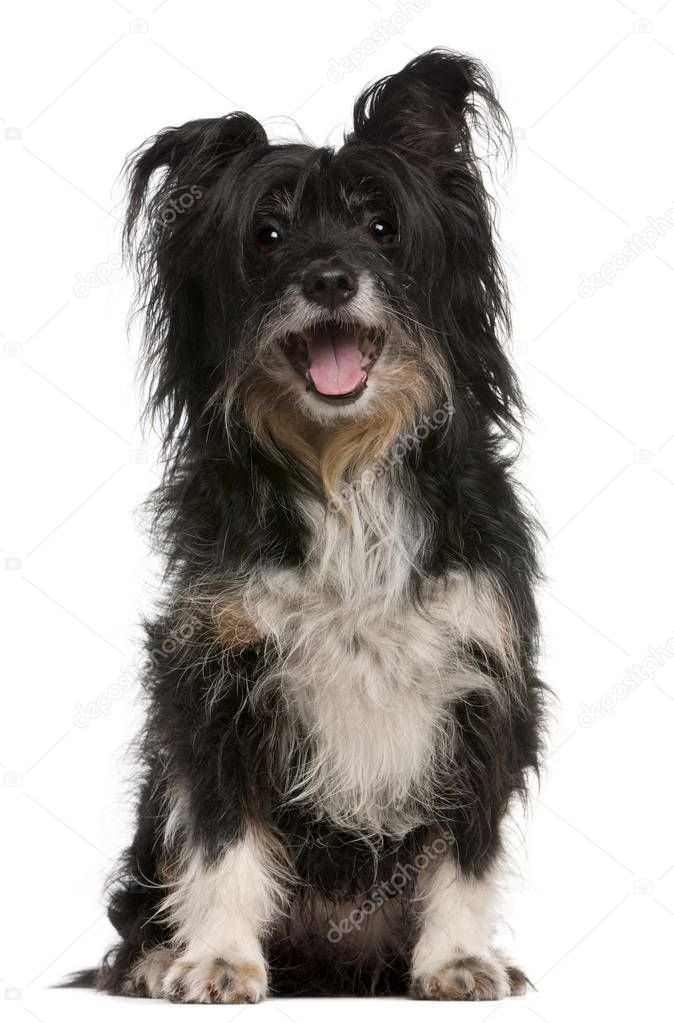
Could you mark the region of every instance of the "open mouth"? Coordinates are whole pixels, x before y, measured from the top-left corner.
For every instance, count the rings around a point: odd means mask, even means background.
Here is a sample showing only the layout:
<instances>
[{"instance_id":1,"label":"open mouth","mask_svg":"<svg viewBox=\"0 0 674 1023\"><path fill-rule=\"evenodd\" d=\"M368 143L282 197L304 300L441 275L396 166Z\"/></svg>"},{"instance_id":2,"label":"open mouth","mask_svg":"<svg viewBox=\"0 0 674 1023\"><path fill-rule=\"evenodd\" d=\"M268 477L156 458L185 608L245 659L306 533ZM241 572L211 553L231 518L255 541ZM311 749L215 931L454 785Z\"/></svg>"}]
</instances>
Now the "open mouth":
<instances>
[{"instance_id":1,"label":"open mouth","mask_svg":"<svg viewBox=\"0 0 674 1023\"><path fill-rule=\"evenodd\" d=\"M342 324L337 321L327 321L300 333L290 333L281 340L281 347L293 368L305 378L308 389L321 399L336 404L343 404L354 401L363 393L367 385L369 373L380 355L383 345L383 334L375 328Z\"/></svg>"}]
</instances>

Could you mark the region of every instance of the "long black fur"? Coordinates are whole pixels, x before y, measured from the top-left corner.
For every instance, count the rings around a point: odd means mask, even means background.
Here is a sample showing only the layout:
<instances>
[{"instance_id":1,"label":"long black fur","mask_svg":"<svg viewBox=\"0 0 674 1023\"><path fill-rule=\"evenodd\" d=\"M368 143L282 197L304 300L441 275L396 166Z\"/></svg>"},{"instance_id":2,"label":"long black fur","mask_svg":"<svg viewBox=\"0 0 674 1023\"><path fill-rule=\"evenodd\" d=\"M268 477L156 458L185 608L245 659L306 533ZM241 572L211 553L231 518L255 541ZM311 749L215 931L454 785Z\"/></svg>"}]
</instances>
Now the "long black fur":
<instances>
[{"instance_id":1,"label":"long black fur","mask_svg":"<svg viewBox=\"0 0 674 1023\"><path fill-rule=\"evenodd\" d=\"M466 873L481 876L500 850L499 826L513 796L524 793L528 770L538 767L543 691L536 674L538 625L533 595L537 574L535 528L518 495L506 450L513 447L522 413L522 397L502 344L508 330L508 298L494 240L493 212L474 146L477 135L508 149L508 127L487 72L477 61L439 49L417 58L401 72L370 87L355 103L353 129L339 150L269 142L260 123L242 112L164 130L131 158L127 241L138 262L146 328L145 363L151 385L149 411L161 420L167 460L164 481L154 497L155 531L166 555L169 596L166 610L148 625L146 689L148 709L142 745L143 780L139 792L137 833L111 886L109 914L121 938L98 972L79 977L112 993L121 992L139 953L171 938L157 911L165 893L161 863L167 792L177 777L190 787L190 837L214 860L252 819L271 822L282 833L298 875L326 896L364 892L422 845L425 834L451 831L457 859ZM418 570L418 585L456 568L487 569L501 586L519 637L523 686L516 696L498 702L483 691L468 696L456 709L457 744L453 763L442 772L426 828L398 843L382 842L373 858L372 846L284 806L265 756L266 743L284 709L272 705L254 715L244 697L264 667L264 651L255 645L237 654L213 655L212 639L199 621L181 641L178 610L195 579L226 580L258 566L302 565L308 541L295 505L296 494L315 485L302 466L261 446L248 429L235 404L225 429L220 405L211 399L229 372L234 371L283 287L300 274L307 261L337 250L345 259L376 275L401 319L430 328L454 383L452 419L406 453L404 469L432 526L432 541ZM401 991L407 966L406 951L371 977L324 960L299 961L282 941L269 950L272 992ZM346 235L336 198L341 186L366 190L370 206L396 220L402 243L385 252ZM263 257L251 242L265 198L282 187L292 198L296 215L292 240L278 257ZM504 668L477 648L465 651L482 671L499 678Z\"/></svg>"}]
</instances>

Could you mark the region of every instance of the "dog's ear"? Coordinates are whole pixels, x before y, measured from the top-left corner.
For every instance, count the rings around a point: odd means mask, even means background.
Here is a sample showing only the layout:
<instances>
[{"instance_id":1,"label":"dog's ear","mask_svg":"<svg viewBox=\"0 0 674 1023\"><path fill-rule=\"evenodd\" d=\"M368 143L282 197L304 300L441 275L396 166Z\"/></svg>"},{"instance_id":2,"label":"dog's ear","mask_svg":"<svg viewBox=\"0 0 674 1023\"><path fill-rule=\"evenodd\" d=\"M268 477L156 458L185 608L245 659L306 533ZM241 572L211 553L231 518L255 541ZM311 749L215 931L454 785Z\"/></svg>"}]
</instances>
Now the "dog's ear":
<instances>
[{"instance_id":1,"label":"dog's ear","mask_svg":"<svg viewBox=\"0 0 674 1023\"><path fill-rule=\"evenodd\" d=\"M454 154L473 155L473 132L498 136L499 142L507 140L509 132L507 119L496 98L490 74L482 64L470 57L436 48L416 58L398 73L379 80L365 90L356 101L354 108L354 129L350 139L390 145L412 162L441 167Z\"/></svg>"},{"instance_id":2,"label":"dog's ear","mask_svg":"<svg viewBox=\"0 0 674 1023\"><path fill-rule=\"evenodd\" d=\"M128 180L128 203L126 225L126 239L130 243L142 210L155 212L175 191L193 186L208 186L236 155L252 147L262 148L269 144L263 126L248 114L237 112L220 118L194 120L180 126L164 129L127 158L126 169ZM164 172L154 188L150 188L150 181L155 172L160 170Z\"/></svg>"},{"instance_id":3,"label":"dog's ear","mask_svg":"<svg viewBox=\"0 0 674 1023\"><path fill-rule=\"evenodd\" d=\"M170 444L186 411L197 421L210 395L211 380L208 372L202 377L194 347L205 340L200 327L203 307L194 270L207 248L206 242L214 229L207 216L214 203L208 203L208 193L218 189L229 172L245 171L247 161L253 162L266 151L269 143L263 127L246 113L234 113L221 118L197 120L159 132L127 159L128 203L124 234L125 254L134 267L137 280L137 312L143 314L145 375L149 386L146 415L163 414L166 445Z\"/></svg>"}]
</instances>

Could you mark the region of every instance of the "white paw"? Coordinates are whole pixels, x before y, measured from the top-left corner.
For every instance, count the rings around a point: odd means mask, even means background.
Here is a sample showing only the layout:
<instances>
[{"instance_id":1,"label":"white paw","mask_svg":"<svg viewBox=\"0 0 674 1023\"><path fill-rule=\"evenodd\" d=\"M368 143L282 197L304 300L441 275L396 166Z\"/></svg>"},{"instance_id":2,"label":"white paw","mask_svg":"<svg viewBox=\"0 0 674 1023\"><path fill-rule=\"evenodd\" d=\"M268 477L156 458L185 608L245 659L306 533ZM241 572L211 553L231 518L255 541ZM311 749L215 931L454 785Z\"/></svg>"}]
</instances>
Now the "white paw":
<instances>
[{"instance_id":1,"label":"white paw","mask_svg":"<svg viewBox=\"0 0 674 1023\"><path fill-rule=\"evenodd\" d=\"M217 956L201 958L197 960L182 956L175 959L165 974L161 986L162 995L177 1002L222 1003L226 1004L259 1002L265 995L267 988L266 971L261 964L250 962L232 962Z\"/></svg>"},{"instance_id":2,"label":"white paw","mask_svg":"<svg viewBox=\"0 0 674 1023\"><path fill-rule=\"evenodd\" d=\"M462 954L449 959L440 967L430 972L413 977L410 992L413 997L432 1000L498 1000L513 995L521 995L525 993L528 982L524 973L516 967L509 966L496 957Z\"/></svg>"}]
</instances>

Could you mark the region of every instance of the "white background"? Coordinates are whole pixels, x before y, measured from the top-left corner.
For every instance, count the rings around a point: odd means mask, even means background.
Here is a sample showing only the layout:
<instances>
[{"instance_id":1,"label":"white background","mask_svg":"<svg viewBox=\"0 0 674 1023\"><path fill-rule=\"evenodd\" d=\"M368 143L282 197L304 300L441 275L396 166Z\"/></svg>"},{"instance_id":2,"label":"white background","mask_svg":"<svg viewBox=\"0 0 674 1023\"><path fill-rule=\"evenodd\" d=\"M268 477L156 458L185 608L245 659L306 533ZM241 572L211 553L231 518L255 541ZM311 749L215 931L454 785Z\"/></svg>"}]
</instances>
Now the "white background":
<instances>
[{"instance_id":1,"label":"white background","mask_svg":"<svg viewBox=\"0 0 674 1023\"><path fill-rule=\"evenodd\" d=\"M544 546L548 581L541 594L545 631L544 675L559 695L543 784L532 796L525 844L514 830L514 868L506 918L516 955L539 989L522 1001L449 1007L430 1004L298 1001L216 1009L222 1018L313 1020L314 1016L401 1019L414 1015L558 1021L664 1013L670 981L674 910L674 850L670 775L674 704L671 529L674 510L671 321L674 251L671 126L674 61L674 3L661 0L533 2L424 2L402 9L389 0L215 4L200 0L14 2L4 5L1 118L3 253L0 355L4 493L0 526L5 711L0 718L0 812L3 828L1 975L8 1020L44 1023L75 1019L201 1015L209 1009L108 998L47 988L68 970L94 964L113 936L101 907L101 882L130 833L127 743L138 725L134 676L141 610L151 598L156 576L133 511L157 480L154 439L139 435L134 342L124 336L131 284L118 268L120 192L113 182L127 151L161 127L242 107L282 134L292 136L291 113L313 141L338 140L357 90L435 44L475 53L492 67L518 136L518 158L503 194L502 231L515 302L514 353L533 412L520 475L534 493L551 540ZM621 251L633 235L643 251L627 261ZM376 46L372 36L382 19L391 38Z\"/></svg>"}]
</instances>

